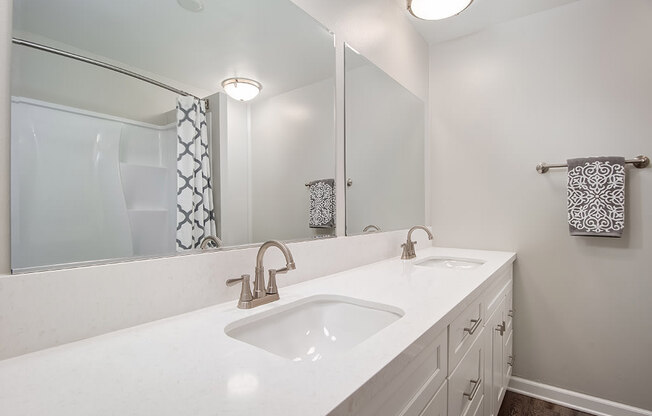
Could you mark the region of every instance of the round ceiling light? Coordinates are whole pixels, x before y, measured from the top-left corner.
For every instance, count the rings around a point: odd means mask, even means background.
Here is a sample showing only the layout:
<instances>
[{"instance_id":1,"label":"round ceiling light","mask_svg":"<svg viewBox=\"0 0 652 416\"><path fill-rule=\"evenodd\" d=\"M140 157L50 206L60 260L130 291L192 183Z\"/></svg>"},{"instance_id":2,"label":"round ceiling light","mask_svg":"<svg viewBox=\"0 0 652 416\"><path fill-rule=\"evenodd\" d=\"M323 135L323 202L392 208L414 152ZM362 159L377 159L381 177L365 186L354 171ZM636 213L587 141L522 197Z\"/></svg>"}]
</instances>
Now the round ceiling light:
<instances>
[{"instance_id":1,"label":"round ceiling light","mask_svg":"<svg viewBox=\"0 0 652 416\"><path fill-rule=\"evenodd\" d=\"M262 85L257 81L245 78L229 78L222 81L221 85L225 91L230 97L240 101L247 101L256 97L262 88Z\"/></svg>"},{"instance_id":2,"label":"round ceiling light","mask_svg":"<svg viewBox=\"0 0 652 416\"><path fill-rule=\"evenodd\" d=\"M178 4L185 9L194 12L199 12L203 10L204 8L204 4L203 0L177 0Z\"/></svg>"},{"instance_id":3,"label":"round ceiling light","mask_svg":"<svg viewBox=\"0 0 652 416\"><path fill-rule=\"evenodd\" d=\"M420 19L427 20L439 20L451 17L459 14L469 7L473 0L407 0L407 7L409 12L414 16Z\"/></svg>"}]
</instances>

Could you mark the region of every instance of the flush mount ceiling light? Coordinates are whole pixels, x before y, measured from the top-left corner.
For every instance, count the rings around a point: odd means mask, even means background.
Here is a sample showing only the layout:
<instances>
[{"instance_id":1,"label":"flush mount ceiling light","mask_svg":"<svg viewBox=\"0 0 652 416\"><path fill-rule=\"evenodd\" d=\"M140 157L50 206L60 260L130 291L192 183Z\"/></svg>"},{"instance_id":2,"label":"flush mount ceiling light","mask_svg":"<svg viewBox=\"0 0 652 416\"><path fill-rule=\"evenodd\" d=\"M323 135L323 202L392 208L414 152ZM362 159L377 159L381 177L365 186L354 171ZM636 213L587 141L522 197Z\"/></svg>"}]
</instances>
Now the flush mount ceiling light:
<instances>
[{"instance_id":1,"label":"flush mount ceiling light","mask_svg":"<svg viewBox=\"0 0 652 416\"><path fill-rule=\"evenodd\" d=\"M203 0L177 0L178 4L185 9L194 12L198 12L202 11L204 7Z\"/></svg>"},{"instance_id":2,"label":"flush mount ceiling light","mask_svg":"<svg viewBox=\"0 0 652 416\"><path fill-rule=\"evenodd\" d=\"M439 20L454 16L462 12L469 7L473 0L407 0L407 9L412 15L420 19L427 20Z\"/></svg>"},{"instance_id":3,"label":"flush mount ceiling light","mask_svg":"<svg viewBox=\"0 0 652 416\"><path fill-rule=\"evenodd\" d=\"M257 81L245 78L229 78L222 81L222 87L229 96L240 101L247 101L256 97L262 88L262 85Z\"/></svg>"}]
</instances>

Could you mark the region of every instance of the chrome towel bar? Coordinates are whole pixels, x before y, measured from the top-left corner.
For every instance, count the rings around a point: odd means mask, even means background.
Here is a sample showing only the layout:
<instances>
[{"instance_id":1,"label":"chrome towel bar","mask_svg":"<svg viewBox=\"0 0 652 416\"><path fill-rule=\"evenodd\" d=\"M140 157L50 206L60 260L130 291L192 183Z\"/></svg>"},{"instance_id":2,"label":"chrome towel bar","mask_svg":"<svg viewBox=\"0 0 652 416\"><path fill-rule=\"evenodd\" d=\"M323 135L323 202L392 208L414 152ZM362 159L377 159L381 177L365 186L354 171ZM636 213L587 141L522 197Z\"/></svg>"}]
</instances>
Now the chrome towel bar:
<instances>
[{"instance_id":1,"label":"chrome towel bar","mask_svg":"<svg viewBox=\"0 0 652 416\"><path fill-rule=\"evenodd\" d=\"M650 163L649 157L642 155L640 155L633 159L629 159L624 162L627 164L633 164L637 168L646 168ZM541 174L547 173L550 168L563 168L569 166L566 164L548 164L543 162L536 165L536 171Z\"/></svg>"}]
</instances>

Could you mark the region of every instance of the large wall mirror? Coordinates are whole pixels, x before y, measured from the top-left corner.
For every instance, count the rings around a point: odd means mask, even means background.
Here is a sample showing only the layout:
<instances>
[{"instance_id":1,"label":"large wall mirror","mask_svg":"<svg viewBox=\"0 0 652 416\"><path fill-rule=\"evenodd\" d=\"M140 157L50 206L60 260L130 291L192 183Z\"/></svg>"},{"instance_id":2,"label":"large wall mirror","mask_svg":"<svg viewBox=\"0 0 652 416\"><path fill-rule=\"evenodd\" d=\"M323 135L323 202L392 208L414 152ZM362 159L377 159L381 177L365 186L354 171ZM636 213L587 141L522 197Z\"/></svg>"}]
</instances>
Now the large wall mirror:
<instances>
[{"instance_id":1,"label":"large wall mirror","mask_svg":"<svg viewBox=\"0 0 652 416\"><path fill-rule=\"evenodd\" d=\"M14 0L13 37L27 41L15 43L12 50L11 236L12 268L13 272L135 257L164 256L199 248L201 244L231 246L255 243L270 239L295 240L334 235L332 180L335 176L334 92L335 52L332 34L289 0L148 0L128 1ZM223 80L242 77L263 85L258 95L247 102L226 96ZM157 86L123 73L135 73L161 83ZM248 93L252 84L235 84L235 92ZM119 72L92 64L98 61L125 71ZM52 53L52 48L84 59Z\"/></svg>"},{"instance_id":2,"label":"large wall mirror","mask_svg":"<svg viewBox=\"0 0 652 416\"><path fill-rule=\"evenodd\" d=\"M425 103L351 47L347 46L345 50L345 105L346 175L347 179L346 196L346 235L402 229L425 222L425 187L424 183L425 145Z\"/></svg>"}]
</instances>

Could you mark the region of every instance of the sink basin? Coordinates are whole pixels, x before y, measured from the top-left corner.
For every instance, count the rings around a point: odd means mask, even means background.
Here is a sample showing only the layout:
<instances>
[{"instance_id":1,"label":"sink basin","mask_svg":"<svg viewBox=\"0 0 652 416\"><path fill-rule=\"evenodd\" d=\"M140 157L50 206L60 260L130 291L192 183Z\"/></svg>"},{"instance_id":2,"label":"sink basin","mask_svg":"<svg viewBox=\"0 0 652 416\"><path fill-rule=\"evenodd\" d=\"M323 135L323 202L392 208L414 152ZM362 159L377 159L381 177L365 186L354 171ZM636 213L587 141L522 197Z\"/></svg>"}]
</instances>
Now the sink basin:
<instances>
[{"instance_id":1,"label":"sink basin","mask_svg":"<svg viewBox=\"0 0 652 416\"><path fill-rule=\"evenodd\" d=\"M225 333L231 337L293 361L316 361L328 356L346 351L355 346L397 320L405 314L402 310L388 305L370 302L348 297L329 295L317 295L256 315L229 324L225 329Z\"/></svg>"},{"instance_id":2,"label":"sink basin","mask_svg":"<svg viewBox=\"0 0 652 416\"><path fill-rule=\"evenodd\" d=\"M457 270L468 270L478 268L484 264L484 260L459 258L445 257L430 257L414 263L415 266L450 269Z\"/></svg>"}]
</instances>

